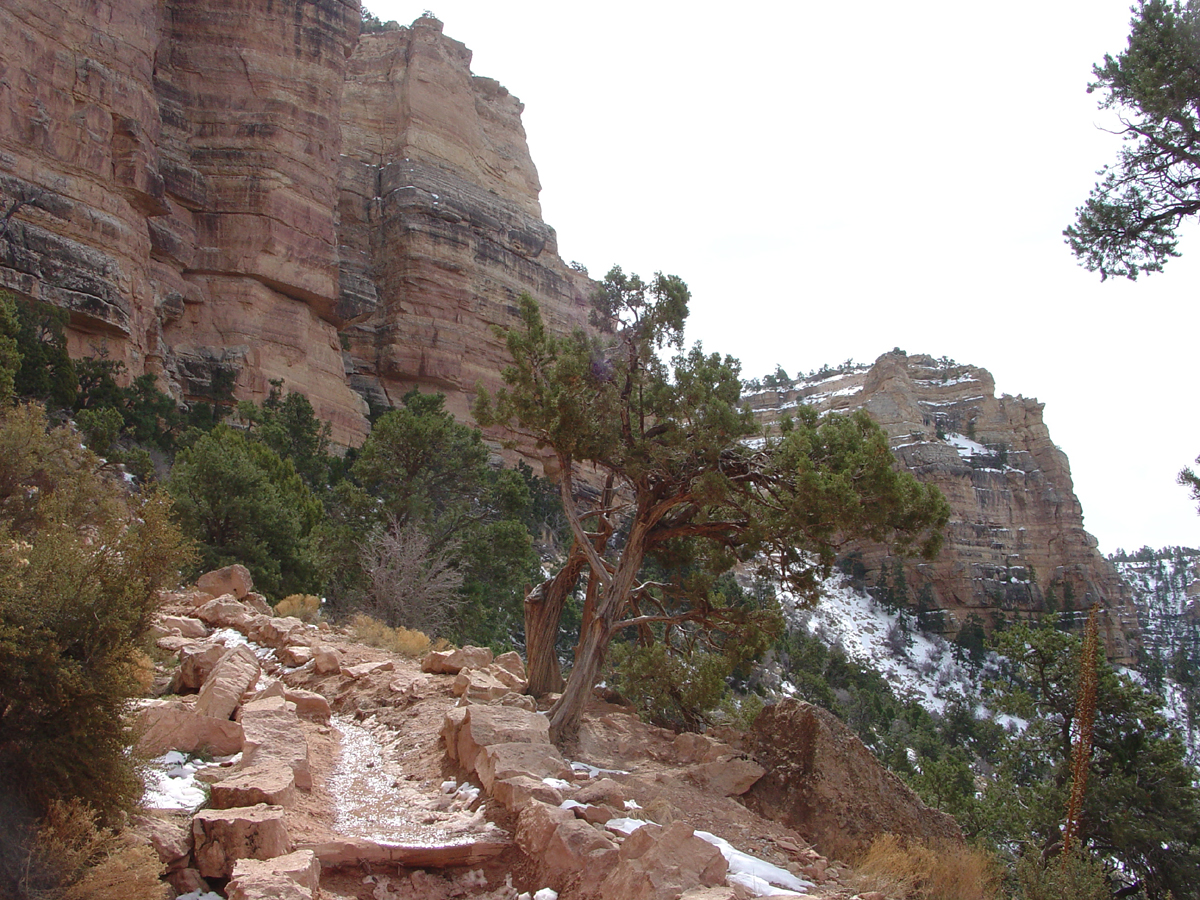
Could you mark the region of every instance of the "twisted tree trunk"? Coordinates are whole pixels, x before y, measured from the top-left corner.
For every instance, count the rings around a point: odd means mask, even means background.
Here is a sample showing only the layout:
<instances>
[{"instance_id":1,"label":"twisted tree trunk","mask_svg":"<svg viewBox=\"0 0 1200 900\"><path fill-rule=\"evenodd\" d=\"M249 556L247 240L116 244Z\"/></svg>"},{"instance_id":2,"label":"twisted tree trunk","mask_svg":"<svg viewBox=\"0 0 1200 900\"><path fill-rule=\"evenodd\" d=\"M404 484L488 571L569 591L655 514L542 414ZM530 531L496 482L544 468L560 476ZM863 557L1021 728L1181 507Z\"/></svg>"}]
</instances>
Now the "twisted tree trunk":
<instances>
[{"instance_id":1,"label":"twisted tree trunk","mask_svg":"<svg viewBox=\"0 0 1200 900\"><path fill-rule=\"evenodd\" d=\"M533 588L525 597L524 608L526 651L528 666L528 693L534 696L541 696L547 693L561 691L564 684L558 659L556 646L561 617L567 598L574 589L580 574L588 563L583 552L572 552L566 564L556 575Z\"/></svg>"}]
</instances>

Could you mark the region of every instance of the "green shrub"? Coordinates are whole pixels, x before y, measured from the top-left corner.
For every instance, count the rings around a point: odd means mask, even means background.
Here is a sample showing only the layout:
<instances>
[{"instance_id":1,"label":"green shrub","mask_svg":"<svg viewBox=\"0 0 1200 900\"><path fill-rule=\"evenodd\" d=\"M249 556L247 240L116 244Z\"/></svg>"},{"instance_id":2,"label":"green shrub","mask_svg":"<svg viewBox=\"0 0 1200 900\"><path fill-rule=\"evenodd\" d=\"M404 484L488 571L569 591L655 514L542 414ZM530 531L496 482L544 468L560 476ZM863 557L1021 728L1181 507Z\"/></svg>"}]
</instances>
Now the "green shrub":
<instances>
[{"instance_id":1,"label":"green shrub","mask_svg":"<svg viewBox=\"0 0 1200 900\"><path fill-rule=\"evenodd\" d=\"M129 754L123 718L131 698L140 694L145 656L140 654L161 591L177 583L180 566L188 560L187 547L170 517L170 503L162 494L131 498L116 480L105 477L98 458L79 444L78 436L69 427L47 428L44 409L28 404L0 414L0 596L0 792L33 815L42 815L55 800L81 799L105 817L136 802L142 790Z\"/></svg>"},{"instance_id":2,"label":"green shrub","mask_svg":"<svg viewBox=\"0 0 1200 900\"><path fill-rule=\"evenodd\" d=\"M1045 861L1035 852L1021 858L1017 863L1015 871L1020 900L1108 900L1112 895L1112 889L1102 864L1090 856L1074 852L1065 860L1061 857L1053 857Z\"/></svg>"},{"instance_id":3,"label":"green shrub","mask_svg":"<svg viewBox=\"0 0 1200 900\"><path fill-rule=\"evenodd\" d=\"M313 591L321 582L309 535L324 513L320 503L289 460L281 459L275 451L222 424L179 453L167 482L184 532L198 542L202 571L240 562L249 569L257 586L270 596Z\"/></svg>"},{"instance_id":4,"label":"green shrub","mask_svg":"<svg viewBox=\"0 0 1200 900\"><path fill-rule=\"evenodd\" d=\"M705 724L722 718L721 709L728 699L726 680L732 669L729 659L722 655L698 651L688 658L668 652L662 643L657 642L647 646L615 643L610 649L613 666L613 687L636 707L641 715L655 725L680 731L698 731Z\"/></svg>"}]
</instances>

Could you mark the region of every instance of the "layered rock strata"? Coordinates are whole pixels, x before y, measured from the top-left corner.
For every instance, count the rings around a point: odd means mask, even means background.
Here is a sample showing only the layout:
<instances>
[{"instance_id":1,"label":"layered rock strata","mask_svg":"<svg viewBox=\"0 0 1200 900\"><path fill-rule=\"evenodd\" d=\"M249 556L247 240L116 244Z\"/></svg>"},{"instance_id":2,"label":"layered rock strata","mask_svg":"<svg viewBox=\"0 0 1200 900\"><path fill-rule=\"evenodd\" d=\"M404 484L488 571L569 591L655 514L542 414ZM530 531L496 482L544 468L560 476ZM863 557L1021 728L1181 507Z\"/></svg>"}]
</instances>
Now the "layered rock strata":
<instances>
[{"instance_id":1,"label":"layered rock strata","mask_svg":"<svg viewBox=\"0 0 1200 900\"><path fill-rule=\"evenodd\" d=\"M518 297L526 290L538 300L550 327L561 332L585 323L590 282L559 259L555 232L540 220L539 183L519 117L524 106L495 81L471 74L469 49L442 34L441 22L426 16L408 28L362 36L351 60L344 93L340 205L343 306L374 310L347 330L355 386L381 404L393 405L411 387L435 388L447 394L447 408L464 419L477 382L495 389L508 356L493 327L515 325Z\"/></svg>"},{"instance_id":2,"label":"layered rock strata","mask_svg":"<svg viewBox=\"0 0 1200 900\"><path fill-rule=\"evenodd\" d=\"M944 548L935 563L907 562L899 567L885 546L863 546L845 561L845 571L917 609L924 627L954 636L972 615L988 630L1000 619L1025 619L1053 610L1080 622L1094 601L1100 603L1107 653L1112 660L1127 664L1135 661L1139 639L1137 614L1128 589L1113 566L1099 553L1095 539L1084 530L1082 509L1074 491L1067 457L1052 441L1042 416L1043 404L1033 399L995 394L994 380L986 369L892 351L869 366L852 366L801 380L784 389L754 392L747 398L760 421L772 426L800 404L843 413L864 408L886 431L897 460L920 480L937 485L953 509Z\"/></svg>"},{"instance_id":3,"label":"layered rock strata","mask_svg":"<svg viewBox=\"0 0 1200 900\"><path fill-rule=\"evenodd\" d=\"M128 377L148 372L180 400L212 399L230 386L238 399L263 399L274 379L307 395L339 444L357 443L367 431L367 398L386 406L412 386L447 391L450 409L465 417L477 381L496 385L504 351L491 326L511 323L520 292L532 292L556 329L582 323L588 281L558 259L554 231L539 220L538 181L520 122L521 104L496 82L470 74L470 51L443 35L437 19L421 18L410 28L359 37L359 0L96 0L14 0L0 9L0 28L7 37L0 54L0 287L70 310L69 347L74 356L103 354L124 364Z\"/></svg>"}]
</instances>

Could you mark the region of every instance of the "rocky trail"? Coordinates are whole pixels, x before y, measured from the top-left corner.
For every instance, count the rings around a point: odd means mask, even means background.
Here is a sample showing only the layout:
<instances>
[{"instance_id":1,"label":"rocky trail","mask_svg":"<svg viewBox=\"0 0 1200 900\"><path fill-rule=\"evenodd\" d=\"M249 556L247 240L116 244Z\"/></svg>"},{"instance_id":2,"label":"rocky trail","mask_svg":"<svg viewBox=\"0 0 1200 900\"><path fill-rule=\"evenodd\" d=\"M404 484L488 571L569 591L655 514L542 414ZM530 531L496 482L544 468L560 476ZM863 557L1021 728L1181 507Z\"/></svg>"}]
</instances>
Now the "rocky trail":
<instances>
[{"instance_id":1,"label":"rocky trail","mask_svg":"<svg viewBox=\"0 0 1200 900\"><path fill-rule=\"evenodd\" d=\"M141 754L169 760L174 778L161 772L146 805L193 809L150 809L137 827L156 847L177 893L205 900L267 898L546 900L727 899L772 896L881 899L883 895L853 893L850 869L820 854L780 815L760 816L751 789L768 772L746 752L753 739L730 730L678 735L643 723L628 709L595 699L576 742L564 756L548 741L548 721L524 693L524 664L514 652L497 658L479 647L429 654L421 663L357 643L340 630L272 616L243 571L233 567L205 576L193 590L170 595L157 627L165 660L159 667L156 698L146 700L138 711Z\"/></svg>"}]
</instances>

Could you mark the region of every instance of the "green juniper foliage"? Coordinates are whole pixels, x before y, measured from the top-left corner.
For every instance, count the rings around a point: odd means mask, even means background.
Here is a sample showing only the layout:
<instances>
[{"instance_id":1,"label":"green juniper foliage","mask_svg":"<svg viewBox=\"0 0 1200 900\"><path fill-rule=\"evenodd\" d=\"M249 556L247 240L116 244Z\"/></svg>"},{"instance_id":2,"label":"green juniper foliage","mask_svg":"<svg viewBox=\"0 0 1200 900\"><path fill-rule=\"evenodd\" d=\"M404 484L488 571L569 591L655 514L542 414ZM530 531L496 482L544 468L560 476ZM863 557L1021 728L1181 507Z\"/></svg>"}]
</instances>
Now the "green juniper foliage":
<instances>
[{"instance_id":1,"label":"green juniper foliage","mask_svg":"<svg viewBox=\"0 0 1200 900\"><path fill-rule=\"evenodd\" d=\"M474 414L482 424L503 424L551 449L557 458L563 503L574 541L563 570L575 577L542 583L542 603L526 603L527 633L556 630L566 592L586 566L590 590L570 681L551 713L552 732L560 739L576 730L583 706L600 674L611 638L626 628L655 624L671 649L681 634L759 627L757 611L715 604L711 581L739 561L766 560L766 567L801 594L815 595L821 577L828 574L844 541L851 535L893 540L897 546L935 552L950 511L940 493L897 471L885 437L865 414L817 421L816 413L801 408L798 426L761 450L747 443L760 430L742 404L738 361L682 345L690 293L680 278L659 274L649 283L614 266L593 297L593 322L600 335L553 336L546 329L536 303L527 295L520 298L521 325L503 332L513 362L503 372L506 387L493 398L482 390ZM671 548L688 556L688 569L706 576L657 584L642 577L647 558ZM594 503L578 503L576 466L595 470L608 485ZM547 641L531 645L531 669L554 645ZM668 362L659 353L676 352Z\"/></svg>"},{"instance_id":2,"label":"green juniper foliage","mask_svg":"<svg viewBox=\"0 0 1200 900\"><path fill-rule=\"evenodd\" d=\"M1200 879L1200 799L1195 770L1187 764L1182 741L1157 710L1160 701L1130 678L1118 674L1102 659L1098 666L1098 692L1091 771L1079 826L1079 838L1086 853L1118 862L1141 896L1158 900L1173 892L1178 897L1191 896ZM1017 623L998 637L997 648L1009 661L1010 671L994 684L991 703L1001 711L1022 717L1029 725L1002 745L998 757L995 777L983 797L993 837L1000 843L1024 842L1037 855L1057 843L1070 785L1070 767L1081 639L1056 629L1055 617L1049 615L1037 628Z\"/></svg>"}]
</instances>

